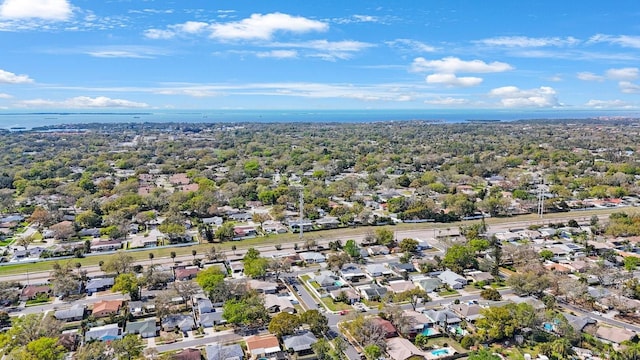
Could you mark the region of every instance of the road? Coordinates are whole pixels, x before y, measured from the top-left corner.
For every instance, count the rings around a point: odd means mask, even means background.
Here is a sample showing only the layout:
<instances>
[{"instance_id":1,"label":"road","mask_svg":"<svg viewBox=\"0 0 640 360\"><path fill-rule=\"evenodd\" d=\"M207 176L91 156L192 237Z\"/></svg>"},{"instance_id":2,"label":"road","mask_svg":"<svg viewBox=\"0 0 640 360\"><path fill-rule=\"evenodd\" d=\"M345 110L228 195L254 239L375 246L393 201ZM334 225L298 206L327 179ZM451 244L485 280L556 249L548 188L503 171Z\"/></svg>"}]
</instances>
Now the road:
<instances>
[{"instance_id":1,"label":"road","mask_svg":"<svg viewBox=\"0 0 640 360\"><path fill-rule=\"evenodd\" d=\"M154 348L160 353L171 351L175 351L188 348L201 347L210 344L222 344L241 341L243 337L233 332L233 330L229 330L218 334L209 335L199 338L189 338L176 342L168 344L158 345Z\"/></svg>"}]
</instances>

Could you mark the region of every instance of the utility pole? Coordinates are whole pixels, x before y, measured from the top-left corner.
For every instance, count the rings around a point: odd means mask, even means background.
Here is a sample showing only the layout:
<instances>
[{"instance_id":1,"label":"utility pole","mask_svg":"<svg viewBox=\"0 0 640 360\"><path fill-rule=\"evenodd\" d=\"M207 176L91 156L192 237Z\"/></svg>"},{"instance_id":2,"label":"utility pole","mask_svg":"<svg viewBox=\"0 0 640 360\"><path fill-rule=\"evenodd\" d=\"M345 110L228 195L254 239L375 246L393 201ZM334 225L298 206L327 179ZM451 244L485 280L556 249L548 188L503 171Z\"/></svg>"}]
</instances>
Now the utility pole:
<instances>
[{"instance_id":1,"label":"utility pole","mask_svg":"<svg viewBox=\"0 0 640 360\"><path fill-rule=\"evenodd\" d=\"M304 238L303 237L303 226L304 212L303 208L304 204L304 198L303 191L302 188L299 194L299 198L300 224L299 222L300 230L300 239Z\"/></svg>"},{"instance_id":2,"label":"utility pole","mask_svg":"<svg viewBox=\"0 0 640 360\"><path fill-rule=\"evenodd\" d=\"M540 183L538 186L538 206L537 211L538 217L542 219L544 211L544 198L543 191L544 179L540 179Z\"/></svg>"}]
</instances>

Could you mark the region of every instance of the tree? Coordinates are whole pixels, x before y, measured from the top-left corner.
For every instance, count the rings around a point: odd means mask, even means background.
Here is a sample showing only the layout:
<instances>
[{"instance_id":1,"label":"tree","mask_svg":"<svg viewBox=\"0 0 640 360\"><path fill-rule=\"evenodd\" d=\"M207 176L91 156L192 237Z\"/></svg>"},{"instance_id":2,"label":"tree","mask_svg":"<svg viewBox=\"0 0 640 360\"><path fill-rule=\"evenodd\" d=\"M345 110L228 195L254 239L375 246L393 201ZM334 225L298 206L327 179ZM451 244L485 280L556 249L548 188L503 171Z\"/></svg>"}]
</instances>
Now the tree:
<instances>
[{"instance_id":1,"label":"tree","mask_svg":"<svg viewBox=\"0 0 640 360\"><path fill-rule=\"evenodd\" d=\"M415 287L415 288L402 292L395 294L396 301L406 301L410 303L415 312L416 307L419 302L425 302L430 301L430 299L427 292L419 287Z\"/></svg>"},{"instance_id":2,"label":"tree","mask_svg":"<svg viewBox=\"0 0 640 360\"><path fill-rule=\"evenodd\" d=\"M112 356L109 354L110 350L107 344L103 342L99 341L92 342L86 343L77 350L74 355L74 360L112 360Z\"/></svg>"},{"instance_id":3,"label":"tree","mask_svg":"<svg viewBox=\"0 0 640 360\"><path fill-rule=\"evenodd\" d=\"M269 323L268 330L272 333L276 335L280 338L284 336L294 334L296 330L300 325L300 319L297 315L284 312L280 312L274 316Z\"/></svg>"},{"instance_id":4,"label":"tree","mask_svg":"<svg viewBox=\"0 0 640 360\"><path fill-rule=\"evenodd\" d=\"M75 230L72 222L68 221L63 221L48 228L53 231L54 238L60 240L67 240L71 238L75 234Z\"/></svg>"},{"instance_id":5,"label":"tree","mask_svg":"<svg viewBox=\"0 0 640 360\"><path fill-rule=\"evenodd\" d=\"M132 266L134 262L134 258L132 256L121 250L114 254L104 263L103 270L108 273L114 273L118 275L130 272L132 271Z\"/></svg>"},{"instance_id":6,"label":"tree","mask_svg":"<svg viewBox=\"0 0 640 360\"><path fill-rule=\"evenodd\" d=\"M213 290L223 282L226 274L217 267L212 266L198 273L195 280L198 285L207 293L211 292Z\"/></svg>"},{"instance_id":7,"label":"tree","mask_svg":"<svg viewBox=\"0 0 640 360\"><path fill-rule=\"evenodd\" d=\"M382 354L382 351L380 347L376 344L371 344L364 347L364 354L367 360L376 360L380 358Z\"/></svg>"},{"instance_id":8,"label":"tree","mask_svg":"<svg viewBox=\"0 0 640 360\"><path fill-rule=\"evenodd\" d=\"M62 346L57 344L58 340L57 338L47 337L42 337L28 343L26 346L17 348L9 354L9 359L22 360L62 360L67 350Z\"/></svg>"},{"instance_id":9,"label":"tree","mask_svg":"<svg viewBox=\"0 0 640 360\"><path fill-rule=\"evenodd\" d=\"M265 222L271 219L271 217L266 213L254 213L252 217L253 222L258 223L259 223L261 228L263 227L264 222Z\"/></svg>"},{"instance_id":10,"label":"tree","mask_svg":"<svg viewBox=\"0 0 640 360\"><path fill-rule=\"evenodd\" d=\"M332 254L328 256L326 261L328 268L333 270L335 271L341 269L343 265L348 263L351 259L349 255L345 253L338 253L336 254Z\"/></svg>"},{"instance_id":11,"label":"tree","mask_svg":"<svg viewBox=\"0 0 640 360\"><path fill-rule=\"evenodd\" d=\"M175 266L176 251L175 253L175 251L171 251L170 254L170 256Z\"/></svg>"},{"instance_id":12,"label":"tree","mask_svg":"<svg viewBox=\"0 0 640 360\"><path fill-rule=\"evenodd\" d=\"M154 255L152 252L149 252L148 255L148 257L150 261L150 266L153 267L153 260L155 256Z\"/></svg>"},{"instance_id":13,"label":"tree","mask_svg":"<svg viewBox=\"0 0 640 360\"><path fill-rule=\"evenodd\" d=\"M357 244L354 239L350 239L348 240L347 240L343 249L346 254L348 254L351 259L358 259L360 256L360 250Z\"/></svg>"},{"instance_id":14,"label":"tree","mask_svg":"<svg viewBox=\"0 0 640 360\"><path fill-rule=\"evenodd\" d=\"M276 281L278 280L281 273L283 272L287 272L291 271L291 260L287 258L276 258L268 261L268 268L274 276Z\"/></svg>"},{"instance_id":15,"label":"tree","mask_svg":"<svg viewBox=\"0 0 640 360\"><path fill-rule=\"evenodd\" d=\"M499 360L501 359L498 355L493 355L491 352L486 349L480 349L482 350L475 351L471 353L468 359L471 360Z\"/></svg>"},{"instance_id":16,"label":"tree","mask_svg":"<svg viewBox=\"0 0 640 360\"><path fill-rule=\"evenodd\" d=\"M184 224L166 221L158 226L158 230L164 234L168 237L170 241L182 241L186 234L186 229Z\"/></svg>"},{"instance_id":17,"label":"tree","mask_svg":"<svg viewBox=\"0 0 640 360\"><path fill-rule=\"evenodd\" d=\"M493 288L486 288L488 289L483 289L480 294L481 298L488 300L497 301L501 300L502 298L501 294L495 289Z\"/></svg>"},{"instance_id":18,"label":"tree","mask_svg":"<svg viewBox=\"0 0 640 360\"><path fill-rule=\"evenodd\" d=\"M50 212L42 207L37 206L32 213L29 219L30 222L36 224L40 228L49 225L53 221L53 217Z\"/></svg>"},{"instance_id":19,"label":"tree","mask_svg":"<svg viewBox=\"0 0 640 360\"><path fill-rule=\"evenodd\" d=\"M460 244L454 244L446 250L446 252L442 260L443 265L453 271L459 273L461 273L464 269L477 267L477 261L475 257L475 253L473 249L469 246L464 245Z\"/></svg>"},{"instance_id":20,"label":"tree","mask_svg":"<svg viewBox=\"0 0 640 360\"><path fill-rule=\"evenodd\" d=\"M139 336L132 334L127 334L121 339L114 340L111 344L114 352L118 357L118 359L127 359L125 360L137 359L142 353L144 346L142 340Z\"/></svg>"},{"instance_id":21,"label":"tree","mask_svg":"<svg viewBox=\"0 0 640 360\"><path fill-rule=\"evenodd\" d=\"M399 244L400 249L404 252L407 253L413 253L417 251L418 247L419 244L417 240L410 238L406 238L402 240L401 240Z\"/></svg>"},{"instance_id":22,"label":"tree","mask_svg":"<svg viewBox=\"0 0 640 360\"><path fill-rule=\"evenodd\" d=\"M469 245L474 252L479 253L486 250L490 247L490 243L489 240L485 239L476 238L474 239L469 240Z\"/></svg>"},{"instance_id":23,"label":"tree","mask_svg":"<svg viewBox=\"0 0 640 360\"><path fill-rule=\"evenodd\" d=\"M554 255L553 251L546 249L544 249L540 251L539 255L541 259L546 260L551 260L554 256Z\"/></svg>"},{"instance_id":24,"label":"tree","mask_svg":"<svg viewBox=\"0 0 640 360\"><path fill-rule=\"evenodd\" d=\"M102 224L102 220L100 216L96 212L92 210L86 210L76 215L74 222L81 228L93 228L98 227Z\"/></svg>"},{"instance_id":25,"label":"tree","mask_svg":"<svg viewBox=\"0 0 640 360\"><path fill-rule=\"evenodd\" d=\"M333 359L330 354L332 350L329 343L326 339L322 338L320 338L320 339L311 345L311 347L318 360L331 360Z\"/></svg>"},{"instance_id":26,"label":"tree","mask_svg":"<svg viewBox=\"0 0 640 360\"><path fill-rule=\"evenodd\" d=\"M529 327L534 327L536 323L536 312L532 306L526 303L512 304L513 303L502 306L485 308L480 311L483 317L477 320L476 325L478 331L478 335L486 341L491 342L513 337L518 329Z\"/></svg>"},{"instance_id":27,"label":"tree","mask_svg":"<svg viewBox=\"0 0 640 360\"><path fill-rule=\"evenodd\" d=\"M308 310L301 314L300 319L302 323L307 324L312 332L318 337L320 337L328 331L328 320L326 316L317 310Z\"/></svg>"},{"instance_id":28,"label":"tree","mask_svg":"<svg viewBox=\"0 0 640 360\"><path fill-rule=\"evenodd\" d=\"M53 270L51 276L51 283L53 286L53 291L55 295L65 297L74 294L76 294L80 291L82 284L78 275L74 274L72 265L69 261L62 265L57 262L53 263Z\"/></svg>"},{"instance_id":29,"label":"tree","mask_svg":"<svg viewBox=\"0 0 640 360\"><path fill-rule=\"evenodd\" d=\"M140 285L137 278L135 274L129 273L125 273L118 275L115 279L114 284L112 288L112 292L121 292L124 294L129 294L132 301L140 300Z\"/></svg>"},{"instance_id":30,"label":"tree","mask_svg":"<svg viewBox=\"0 0 640 360\"><path fill-rule=\"evenodd\" d=\"M233 240L233 238L235 235L234 228L234 224L230 222L224 222L215 232L215 237L218 238L221 242Z\"/></svg>"},{"instance_id":31,"label":"tree","mask_svg":"<svg viewBox=\"0 0 640 360\"><path fill-rule=\"evenodd\" d=\"M263 298L255 292L249 292L239 299L231 299L225 302L223 306L223 312L222 317L230 323L236 326L243 326L253 328L258 328L264 325L270 319L267 311L264 305Z\"/></svg>"},{"instance_id":32,"label":"tree","mask_svg":"<svg viewBox=\"0 0 640 360\"><path fill-rule=\"evenodd\" d=\"M195 263L197 252L197 250L193 249L191 253L192 253L193 258L194 262Z\"/></svg>"},{"instance_id":33,"label":"tree","mask_svg":"<svg viewBox=\"0 0 640 360\"><path fill-rule=\"evenodd\" d=\"M196 294L201 291L200 287L192 281L175 281L173 284L173 288L175 291L186 303L191 301L192 296Z\"/></svg>"},{"instance_id":34,"label":"tree","mask_svg":"<svg viewBox=\"0 0 640 360\"><path fill-rule=\"evenodd\" d=\"M627 271L634 271L640 264L640 258L633 256L628 256L624 258L624 266Z\"/></svg>"},{"instance_id":35,"label":"tree","mask_svg":"<svg viewBox=\"0 0 640 360\"><path fill-rule=\"evenodd\" d=\"M25 251L26 251L29 245L35 241L35 236L33 235L29 235L27 236L18 236L16 240L14 241L14 245L19 246L23 246Z\"/></svg>"},{"instance_id":36,"label":"tree","mask_svg":"<svg viewBox=\"0 0 640 360\"><path fill-rule=\"evenodd\" d=\"M386 228L375 229L375 240L378 245L383 245L388 246L393 244L394 240L394 233L390 229Z\"/></svg>"},{"instance_id":37,"label":"tree","mask_svg":"<svg viewBox=\"0 0 640 360\"><path fill-rule=\"evenodd\" d=\"M551 284L548 276L543 273L536 271L527 271L525 272L514 274L507 279L507 284L513 289L515 293L521 296L534 295L541 295Z\"/></svg>"},{"instance_id":38,"label":"tree","mask_svg":"<svg viewBox=\"0 0 640 360\"><path fill-rule=\"evenodd\" d=\"M244 274L250 277L256 278L265 277L269 266L269 260L260 256L259 258L250 260L244 260Z\"/></svg>"},{"instance_id":39,"label":"tree","mask_svg":"<svg viewBox=\"0 0 640 360\"><path fill-rule=\"evenodd\" d=\"M4 346L5 352L9 352L17 347L25 346L31 342L44 337L49 338L57 338L61 333L62 323L54 318L52 314L45 316L41 313L36 313L14 318L12 326L5 334L6 343L0 340L0 347Z\"/></svg>"}]
</instances>

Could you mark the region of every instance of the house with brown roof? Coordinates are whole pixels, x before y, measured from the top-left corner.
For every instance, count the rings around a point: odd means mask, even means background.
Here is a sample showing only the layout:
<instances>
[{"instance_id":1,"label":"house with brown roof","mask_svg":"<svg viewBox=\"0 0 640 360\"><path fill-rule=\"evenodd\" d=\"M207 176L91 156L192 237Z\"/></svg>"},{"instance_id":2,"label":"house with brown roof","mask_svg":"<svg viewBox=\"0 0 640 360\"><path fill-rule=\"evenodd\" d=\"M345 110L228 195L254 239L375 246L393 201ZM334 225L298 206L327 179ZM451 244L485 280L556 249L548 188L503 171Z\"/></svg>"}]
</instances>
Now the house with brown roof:
<instances>
[{"instance_id":1,"label":"house with brown roof","mask_svg":"<svg viewBox=\"0 0 640 360\"><path fill-rule=\"evenodd\" d=\"M374 317L373 319L372 317L372 322L383 329L385 332L385 337L388 338L399 336L397 330L393 324L388 320L383 319L379 317Z\"/></svg>"},{"instance_id":2,"label":"house with brown roof","mask_svg":"<svg viewBox=\"0 0 640 360\"><path fill-rule=\"evenodd\" d=\"M174 360L201 360L201 356L202 356L201 352L199 349L191 348L186 348L177 353L173 355L171 359Z\"/></svg>"},{"instance_id":3,"label":"house with brown roof","mask_svg":"<svg viewBox=\"0 0 640 360\"><path fill-rule=\"evenodd\" d=\"M270 355L276 354L281 351L280 345L278 340L276 336L272 334L266 335L257 335L250 337L246 339L246 344L247 350L253 358L266 357Z\"/></svg>"},{"instance_id":4,"label":"house with brown roof","mask_svg":"<svg viewBox=\"0 0 640 360\"><path fill-rule=\"evenodd\" d=\"M104 300L99 302L95 303L92 311L92 315L97 318L101 317L105 317L113 314L117 314L123 305L123 300Z\"/></svg>"},{"instance_id":5,"label":"house with brown roof","mask_svg":"<svg viewBox=\"0 0 640 360\"><path fill-rule=\"evenodd\" d=\"M636 337L636 333L630 330L623 328L612 327L606 326L599 326L596 331L596 337L603 341L607 343L616 344L620 344L625 341L631 340Z\"/></svg>"},{"instance_id":6,"label":"house with brown roof","mask_svg":"<svg viewBox=\"0 0 640 360\"><path fill-rule=\"evenodd\" d=\"M190 267L188 268L176 269L175 272L175 276L176 280L183 281L194 279L199 271L199 267Z\"/></svg>"},{"instance_id":7,"label":"house with brown roof","mask_svg":"<svg viewBox=\"0 0 640 360\"><path fill-rule=\"evenodd\" d=\"M28 285L22 289L20 296L21 301L31 300L36 298L41 295L47 295L51 294L52 289L48 286L43 285L39 286L35 285Z\"/></svg>"}]
</instances>

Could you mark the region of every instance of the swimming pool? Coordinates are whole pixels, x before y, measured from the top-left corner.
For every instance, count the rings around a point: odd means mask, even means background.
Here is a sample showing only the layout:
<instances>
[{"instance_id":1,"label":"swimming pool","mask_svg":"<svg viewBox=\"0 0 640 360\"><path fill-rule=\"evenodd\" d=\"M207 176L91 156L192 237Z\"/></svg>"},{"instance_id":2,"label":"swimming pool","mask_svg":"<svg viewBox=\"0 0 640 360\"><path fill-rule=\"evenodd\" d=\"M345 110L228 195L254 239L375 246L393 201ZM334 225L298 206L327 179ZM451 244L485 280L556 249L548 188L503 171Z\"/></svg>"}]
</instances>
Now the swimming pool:
<instances>
[{"instance_id":1,"label":"swimming pool","mask_svg":"<svg viewBox=\"0 0 640 360\"><path fill-rule=\"evenodd\" d=\"M544 323L543 326L546 331L553 331L553 325L550 323Z\"/></svg>"},{"instance_id":2,"label":"swimming pool","mask_svg":"<svg viewBox=\"0 0 640 360\"><path fill-rule=\"evenodd\" d=\"M428 327L427 327L423 329L422 334L426 336L430 336L437 335L438 333L436 329Z\"/></svg>"},{"instance_id":3,"label":"swimming pool","mask_svg":"<svg viewBox=\"0 0 640 360\"><path fill-rule=\"evenodd\" d=\"M449 350L445 348L441 349L439 349L431 350L430 353L434 356L444 356L449 355Z\"/></svg>"}]
</instances>

